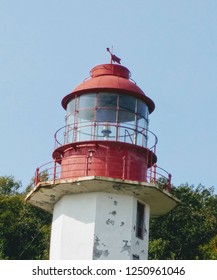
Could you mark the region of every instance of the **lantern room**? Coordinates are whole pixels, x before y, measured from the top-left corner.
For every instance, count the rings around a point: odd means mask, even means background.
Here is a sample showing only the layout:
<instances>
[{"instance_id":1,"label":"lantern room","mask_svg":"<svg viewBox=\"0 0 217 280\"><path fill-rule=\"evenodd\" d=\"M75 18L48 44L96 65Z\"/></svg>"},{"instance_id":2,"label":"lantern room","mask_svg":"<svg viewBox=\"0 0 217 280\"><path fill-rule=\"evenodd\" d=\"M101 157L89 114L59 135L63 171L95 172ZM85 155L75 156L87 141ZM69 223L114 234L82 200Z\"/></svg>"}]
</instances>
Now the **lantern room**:
<instances>
[{"instance_id":1,"label":"lantern room","mask_svg":"<svg viewBox=\"0 0 217 280\"><path fill-rule=\"evenodd\" d=\"M65 107L67 111L66 118L66 143L78 141L97 140L118 141L137 145L145 147L147 146L147 135L149 111L152 111L153 105L149 99L149 104L147 104L147 99L143 98L128 90L127 86L121 89L114 84L113 84L112 88L103 89L97 88L93 91L91 87L88 93L86 90L77 94L74 93L71 100L63 99L63 107ZM117 76L119 81L123 79L129 79L130 73L125 67L117 65L100 65L96 67L91 71L92 83L97 81L96 77L102 77L103 80L111 79L110 75ZM109 68L111 72L107 72ZM126 93L122 91L126 89Z\"/></svg>"},{"instance_id":2,"label":"lantern room","mask_svg":"<svg viewBox=\"0 0 217 280\"><path fill-rule=\"evenodd\" d=\"M149 115L154 109L154 104L135 83L130 80L130 71L125 67L115 64L104 64L94 67L90 72L90 78L86 80L69 94L62 101L62 106L66 111L65 126L58 130L55 135L56 143L56 148L53 154L54 160L61 166L60 177L66 179L92 175L140 181L146 181L147 177L147 169L153 167L157 160L154 149L157 142L157 138L153 133L148 130ZM148 138L151 145L152 146L148 146Z\"/></svg>"}]
</instances>

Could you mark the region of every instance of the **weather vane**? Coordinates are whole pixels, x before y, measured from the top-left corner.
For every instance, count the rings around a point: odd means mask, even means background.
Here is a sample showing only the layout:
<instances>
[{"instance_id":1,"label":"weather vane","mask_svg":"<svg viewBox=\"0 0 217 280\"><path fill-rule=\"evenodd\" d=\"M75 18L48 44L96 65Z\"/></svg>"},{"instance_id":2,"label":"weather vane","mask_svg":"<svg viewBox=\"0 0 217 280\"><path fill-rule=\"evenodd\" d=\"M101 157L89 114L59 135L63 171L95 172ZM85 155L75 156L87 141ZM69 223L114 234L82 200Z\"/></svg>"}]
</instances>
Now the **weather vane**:
<instances>
[{"instance_id":1,"label":"weather vane","mask_svg":"<svg viewBox=\"0 0 217 280\"><path fill-rule=\"evenodd\" d=\"M112 64L112 62L117 62L115 63L121 64L120 60L121 62L121 59L117 57L117 56L113 54L113 48L112 46L112 51L110 51L110 48L106 48L106 50L110 53L111 57L110 63Z\"/></svg>"}]
</instances>

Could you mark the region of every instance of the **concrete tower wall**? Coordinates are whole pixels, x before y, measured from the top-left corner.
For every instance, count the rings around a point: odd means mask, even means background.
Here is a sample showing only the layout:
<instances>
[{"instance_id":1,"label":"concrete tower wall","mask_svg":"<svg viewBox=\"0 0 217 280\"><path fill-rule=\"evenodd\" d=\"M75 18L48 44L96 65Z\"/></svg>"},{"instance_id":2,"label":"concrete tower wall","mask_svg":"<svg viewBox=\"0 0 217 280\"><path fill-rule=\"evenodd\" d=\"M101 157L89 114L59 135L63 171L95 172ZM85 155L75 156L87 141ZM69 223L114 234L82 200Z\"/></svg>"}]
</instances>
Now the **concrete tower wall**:
<instances>
[{"instance_id":1,"label":"concrete tower wall","mask_svg":"<svg viewBox=\"0 0 217 280\"><path fill-rule=\"evenodd\" d=\"M93 192L92 194L86 193L88 194L66 195L63 197L56 203L53 214L52 230L51 235L50 259L62 260L73 259L92 259L92 251L94 239L95 218L96 214L96 196Z\"/></svg>"},{"instance_id":2,"label":"concrete tower wall","mask_svg":"<svg viewBox=\"0 0 217 280\"><path fill-rule=\"evenodd\" d=\"M61 200L56 203L53 216L50 259L93 259L97 260L114 259L125 259L127 260L135 258L142 259L147 259L148 247L149 206L145 205L144 228L143 239L136 237L137 201L134 197L125 195L120 195L109 193L99 193L88 193L73 195L66 195Z\"/></svg>"}]
</instances>

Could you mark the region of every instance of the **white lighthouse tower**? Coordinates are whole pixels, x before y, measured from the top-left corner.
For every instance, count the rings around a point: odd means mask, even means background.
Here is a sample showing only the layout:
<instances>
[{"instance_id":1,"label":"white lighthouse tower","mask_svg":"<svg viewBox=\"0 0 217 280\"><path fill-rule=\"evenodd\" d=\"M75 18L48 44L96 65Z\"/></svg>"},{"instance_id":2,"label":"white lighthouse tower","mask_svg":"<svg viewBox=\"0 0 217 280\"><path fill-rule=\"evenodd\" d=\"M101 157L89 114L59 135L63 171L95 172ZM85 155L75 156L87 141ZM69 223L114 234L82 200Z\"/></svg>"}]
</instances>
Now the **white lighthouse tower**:
<instances>
[{"instance_id":1,"label":"white lighthouse tower","mask_svg":"<svg viewBox=\"0 0 217 280\"><path fill-rule=\"evenodd\" d=\"M56 147L53 153L53 161L36 169L35 187L27 196L27 201L53 214L50 250L50 259L61 260L128 260L137 259L144 260L148 258L149 217L158 217L167 213L176 206L177 200L169 193L171 176L163 169L159 169L156 164L157 160L156 151L157 137L148 129L149 117L155 107L153 101L131 80L128 68L115 63L96 65L90 72L90 78L84 81L62 100L62 106L66 111L65 126L59 129L55 134ZM157 182L157 174L164 177L164 184L160 186ZM118 57L111 55L113 61Z\"/></svg>"}]
</instances>

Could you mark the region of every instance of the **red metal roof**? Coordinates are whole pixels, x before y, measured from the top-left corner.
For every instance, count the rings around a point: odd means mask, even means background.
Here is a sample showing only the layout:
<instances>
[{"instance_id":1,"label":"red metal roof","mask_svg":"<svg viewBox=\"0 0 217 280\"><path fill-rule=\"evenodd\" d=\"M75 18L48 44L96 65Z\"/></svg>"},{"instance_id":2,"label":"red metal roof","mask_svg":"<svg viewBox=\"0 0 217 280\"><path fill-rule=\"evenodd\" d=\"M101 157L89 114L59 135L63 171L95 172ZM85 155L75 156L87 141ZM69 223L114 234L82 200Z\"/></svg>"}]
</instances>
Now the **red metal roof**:
<instances>
[{"instance_id":1,"label":"red metal roof","mask_svg":"<svg viewBox=\"0 0 217 280\"><path fill-rule=\"evenodd\" d=\"M148 97L145 94L135 83L130 80L130 71L125 67L121 65L113 64L101 64L103 65L98 65L93 68L90 72L91 77L83 82L78 86L70 93L63 98L62 103L63 108L66 109L68 102L72 99L75 94L80 94L90 92L110 91L114 92L115 91L121 93L126 93L131 94L141 99L146 103L149 108L149 113L153 112L155 106L153 101Z\"/></svg>"}]
</instances>

